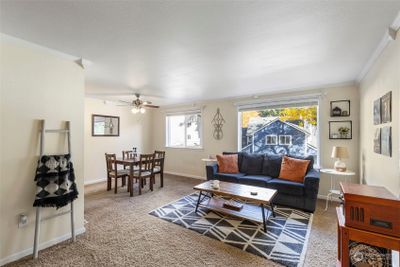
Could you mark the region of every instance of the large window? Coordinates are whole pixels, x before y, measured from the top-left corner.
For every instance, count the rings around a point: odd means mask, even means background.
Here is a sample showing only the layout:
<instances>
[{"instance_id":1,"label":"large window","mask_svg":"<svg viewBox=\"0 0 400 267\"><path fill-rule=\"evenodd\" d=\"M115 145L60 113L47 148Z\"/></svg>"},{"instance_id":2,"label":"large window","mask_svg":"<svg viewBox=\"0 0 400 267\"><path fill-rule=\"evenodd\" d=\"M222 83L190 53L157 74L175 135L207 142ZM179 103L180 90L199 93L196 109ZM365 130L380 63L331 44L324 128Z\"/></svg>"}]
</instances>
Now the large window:
<instances>
[{"instance_id":1,"label":"large window","mask_svg":"<svg viewBox=\"0 0 400 267\"><path fill-rule=\"evenodd\" d=\"M202 121L200 112L191 112L191 113L175 115L167 115L166 120L166 147L187 148L201 148L202 144L201 127Z\"/></svg>"},{"instance_id":2,"label":"large window","mask_svg":"<svg viewBox=\"0 0 400 267\"><path fill-rule=\"evenodd\" d=\"M273 154L278 155L286 154L297 156L304 156L313 155L316 164L318 164L318 100L313 101L307 101L307 103L281 103L278 105L273 105L256 108L247 107L242 109L239 106L239 119L240 123L239 136L239 150L251 153Z\"/></svg>"}]
</instances>

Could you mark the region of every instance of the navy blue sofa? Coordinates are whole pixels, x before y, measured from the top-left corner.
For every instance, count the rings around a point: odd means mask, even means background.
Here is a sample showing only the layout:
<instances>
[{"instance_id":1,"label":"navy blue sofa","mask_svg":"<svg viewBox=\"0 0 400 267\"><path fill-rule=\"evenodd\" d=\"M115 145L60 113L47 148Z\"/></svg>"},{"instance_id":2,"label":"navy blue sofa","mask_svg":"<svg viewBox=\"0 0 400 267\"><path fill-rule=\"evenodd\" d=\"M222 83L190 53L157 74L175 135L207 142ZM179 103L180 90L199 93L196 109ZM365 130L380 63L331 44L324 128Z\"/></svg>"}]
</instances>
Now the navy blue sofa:
<instances>
[{"instance_id":1,"label":"navy blue sofa","mask_svg":"<svg viewBox=\"0 0 400 267\"><path fill-rule=\"evenodd\" d=\"M274 204L282 205L300 209L310 212L314 212L316 207L316 203L319 187L320 176L318 171L313 168L314 161L311 156L303 158L311 161L308 167L307 172L304 178L304 183L300 183L279 179L280 168L282 160L282 156L276 155L252 154L241 152L225 152L222 154L238 154L238 159L239 173L235 174L221 173L218 172L218 165L216 164L206 166L207 176L207 180L212 180L216 179L224 181L276 189L278 192L274 199ZM290 156L296 158L301 158L294 156Z\"/></svg>"}]
</instances>

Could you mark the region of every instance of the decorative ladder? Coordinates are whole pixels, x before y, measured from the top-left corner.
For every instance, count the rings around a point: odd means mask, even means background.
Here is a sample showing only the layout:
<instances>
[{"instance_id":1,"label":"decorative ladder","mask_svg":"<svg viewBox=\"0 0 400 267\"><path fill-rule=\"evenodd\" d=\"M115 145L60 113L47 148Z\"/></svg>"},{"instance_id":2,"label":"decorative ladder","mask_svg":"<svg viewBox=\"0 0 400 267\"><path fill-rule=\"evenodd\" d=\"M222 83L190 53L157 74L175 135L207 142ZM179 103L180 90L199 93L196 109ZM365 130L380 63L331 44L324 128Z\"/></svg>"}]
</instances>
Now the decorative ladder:
<instances>
[{"instance_id":1,"label":"decorative ladder","mask_svg":"<svg viewBox=\"0 0 400 267\"><path fill-rule=\"evenodd\" d=\"M71 144L70 125L70 121L65 121L65 129L45 129L45 120L40 120L40 158L44 155L45 139L45 133L61 133L67 135L68 147L68 153L71 154ZM36 207L35 233L34 241L33 254L33 258L36 259L38 258L39 247L40 227L40 223L48 218L41 219L41 207ZM71 231L72 241L75 242L76 240L75 230L74 223L74 208L73 201L71 201L70 206L70 210L50 217L51 218L70 213L71 227Z\"/></svg>"}]
</instances>

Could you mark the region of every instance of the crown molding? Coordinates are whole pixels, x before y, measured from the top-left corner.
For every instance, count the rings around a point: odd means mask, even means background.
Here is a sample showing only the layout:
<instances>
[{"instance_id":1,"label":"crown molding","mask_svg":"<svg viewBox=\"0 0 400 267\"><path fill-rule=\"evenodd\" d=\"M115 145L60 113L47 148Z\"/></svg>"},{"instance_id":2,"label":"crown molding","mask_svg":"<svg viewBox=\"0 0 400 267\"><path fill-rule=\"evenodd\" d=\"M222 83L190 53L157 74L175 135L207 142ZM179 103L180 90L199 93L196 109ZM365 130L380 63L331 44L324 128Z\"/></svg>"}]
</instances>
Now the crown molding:
<instances>
[{"instance_id":1,"label":"crown molding","mask_svg":"<svg viewBox=\"0 0 400 267\"><path fill-rule=\"evenodd\" d=\"M362 80L366 75L378 58L383 52L389 43L395 40L398 32L400 28L400 12L399 12L393 22L387 30L376 48L359 74L356 79L357 83L360 83Z\"/></svg>"},{"instance_id":2,"label":"crown molding","mask_svg":"<svg viewBox=\"0 0 400 267\"><path fill-rule=\"evenodd\" d=\"M20 45L27 48L34 49L39 51L46 52L58 57L71 61L73 61L80 66L85 69L86 68L93 63L81 57L72 55L56 50L47 47L34 43L9 35L0 32L0 39L2 42L6 42L15 44Z\"/></svg>"}]
</instances>

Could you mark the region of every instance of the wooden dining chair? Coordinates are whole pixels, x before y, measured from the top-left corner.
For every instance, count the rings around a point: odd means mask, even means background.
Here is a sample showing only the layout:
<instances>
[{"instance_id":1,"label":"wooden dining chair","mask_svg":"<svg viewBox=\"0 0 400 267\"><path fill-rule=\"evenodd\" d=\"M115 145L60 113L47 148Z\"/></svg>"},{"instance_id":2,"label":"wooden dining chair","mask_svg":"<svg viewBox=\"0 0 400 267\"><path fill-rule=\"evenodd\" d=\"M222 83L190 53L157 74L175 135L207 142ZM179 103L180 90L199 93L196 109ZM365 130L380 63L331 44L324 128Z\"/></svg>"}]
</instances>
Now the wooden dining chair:
<instances>
[{"instance_id":1,"label":"wooden dining chair","mask_svg":"<svg viewBox=\"0 0 400 267\"><path fill-rule=\"evenodd\" d=\"M133 150L129 150L127 151L122 151L122 158L125 159L134 159L136 156L137 158L137 156L136 152L132 151Z\"/></svg>"},{"instance_id":2,"label":"wooden dining chair","mask_svg":"<svg viewBox=\"0 0 400 267\"><path fill-rule=\"evenodd\" d=\"M155 160L155 164L153 172L155 177L156 173L160 175L160 186L163 187L163 177L164 167L165 151L157 151L157 149L154 153ZM155 183L155 178L154 181Z\"/></svg>"},{"instance_id":3,"label":"wooden dining chair","mask_svg":"<svg viewBox=\"0 0 400 267\"><path fill-rule=\"evenodd\" d=\"M135 179L139 181L139 195L141 195L141 191L144 185L144 181L148 178L150 179L149 183L150 187L150 190L153 191L153 184L154 176L153 172L154 168L154 154L141 154L140 157L138 168L133 171L133 179ZM133 181L132 179L130 186L129 187L131 191L133 188Z\"/></svg>"},{"instance_id":4,"label":"wooden dining chair","mask_svg":"<svg viewBox=\"0 0 400 267\"><path fill-rule=\"evenodd\" d=\"M116 160L116 155L114 154L109 154L105 153L107 172L107 191L111 190L112 179L114 178L115 182L115 187L114 192L116 195L117 191L118 179L119 177L122 181L122 186L125 186L127 177L129 176L129 170L122 169L118 170Z\"/></svg>"}]
</instances>

